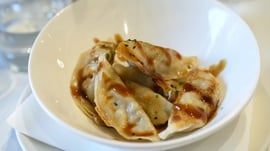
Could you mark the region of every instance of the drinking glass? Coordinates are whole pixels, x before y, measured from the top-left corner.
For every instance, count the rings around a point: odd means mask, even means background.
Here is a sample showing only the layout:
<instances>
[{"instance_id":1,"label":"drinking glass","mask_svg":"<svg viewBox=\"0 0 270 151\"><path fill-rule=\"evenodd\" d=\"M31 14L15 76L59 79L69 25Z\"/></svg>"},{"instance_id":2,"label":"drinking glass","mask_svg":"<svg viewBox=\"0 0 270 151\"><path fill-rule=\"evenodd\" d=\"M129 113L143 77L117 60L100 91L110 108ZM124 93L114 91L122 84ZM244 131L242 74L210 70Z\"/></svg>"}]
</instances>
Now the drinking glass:
<instances>
[{"instance_id":1,"label":"drinking glass","mask_svg":"<svg viewBox=\"0 0 270 151\"><path fill-rule=\"evenodd\" d=\"M8 63L9 69L16 72L27 72L28 60L32 45L36 37L44 25L54 16L62 9L70 3L71 3L71 0L1 0L0 5L0 50L3 54L4 58Z\"/></svg>"}]
</instances>

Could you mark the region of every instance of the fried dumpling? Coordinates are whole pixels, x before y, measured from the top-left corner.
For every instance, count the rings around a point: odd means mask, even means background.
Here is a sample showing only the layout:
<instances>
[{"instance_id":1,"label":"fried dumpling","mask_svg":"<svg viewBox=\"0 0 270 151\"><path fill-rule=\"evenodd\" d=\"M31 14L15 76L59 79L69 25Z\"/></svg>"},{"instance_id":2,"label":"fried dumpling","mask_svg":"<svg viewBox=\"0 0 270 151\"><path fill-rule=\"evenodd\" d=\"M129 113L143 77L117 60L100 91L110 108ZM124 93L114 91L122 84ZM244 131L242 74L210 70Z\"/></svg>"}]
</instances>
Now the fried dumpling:
<instances>
[{"instance_id":1,"label":"fried dumpling","mask_svg":"<svg viewBox=\"0 0 270 151\"><path fill-rule=\"evenodd\" d=\"M157 141L158 139L157 132L150 119L140 105L137 103L129 89L127 88L121 79L116 73L113 69L111 65L105 58L100 59L97 76L95 78L95 92L94 101L96 105L95 109L101 118L107 126L112 127L122 136L127 139L132 140L145 139L143 140Z\"/></svg>"},{"instance_id":2,"label":"fried dumpling","mask_svg":"<svg viewBox=\"0 0 270 151\"><path fill-rule=\"evenodd\" d=\"M199 69L194 69L187 78L183 86L183 91L179 92L178 96L175 101L172 113L168 121L168 125L166 129L159 134L161 139L165 139L174 133L179 132L190 131L199 128L203 126L207 123L209 119L216 110L220 99L220 89L219 84L216 78L212 74L209 70Z\"/></svg>"},{"instance_id":3,"label":"fried dumpling","mask_svg":"<svg viewBox=\"0 0 270 151\"><path fill-rule=\"evenodd\" d=\"M115 48L116 48L116 44L114 42L100 41L99 41L91 49L85 53L80 56L84 57L79 59L80 61L77 66L76 68L82 69L81 73L81 77L92 77L97 71L98 61L99 57L104 56L105 56L110 63L114 62L113 61Z\"/></svg>"},{"instance_id":4,"label":"fried dumpling","mask_svg":"<svg viewBox=\"0 0 270 151\"><path fill-rule=\"evenodd\" d=\"M193 69L197 67L197 57L186 57L182 56L176 51L172 49L162 47L153 45L149 43L144 42L135 40L124 41L119 43L116 49L116 53L119 53L119 57L122 57L129 61L133 63L142 71L156 80L162 80L179 79L187 76L189 72Z\"/></svg>"},{"instance_id":5,"label":"fried dumpling","mask_svg":"<svg viewBox=\"0 0 270 151\"><path fill-rule=\"evenodd\" d=\"M71 91L76 104L82 111L85 115L91 119L92 119L99 125L104 125L103 121L100 118L97 114L94 108L95 107L94 98L94 77L97 71L98 64L98 60L100 56L106 56L108 60L112 61L113 56L116 45L116 44L112 42L102 41L98 41L92 49L81 54L79 61L76 66L76 67L72 76L71 85Z\"/></svg>"},{"instance_id":6,"label":"fried dumpling","mask_svg":"<svg viewBox=\"0 0 270 151\"><path fill-rule=\"evenodd\" d=\"M157 93L156 93L149 88L143 86L131 81L125 81L126 86L128 87L134 96L137 102L139 103L150 118L153 124L157 126L160 125L164 124L167 122L173 107L172 104L168 101L161 95Z\"/></svg>"},{"instance_id":7,"label":"fried dumpling","mask_svg":"<svg viewBox=\"0 0 270 151\"><path fill-rule=\"evenodd\" d=\"M73 74L71 84L71 86L77 87L77 89L83 88L82 89L90 101L93 101L94 95L93 90L93 78L95 75L97 71L98 64L98 60L100 56L104 56L111 62L113 61L114 49L115 51L116 44L112 42L102 41L98 41L92 49L86 52L81 55Z\"/></svg>"}]
</instances>

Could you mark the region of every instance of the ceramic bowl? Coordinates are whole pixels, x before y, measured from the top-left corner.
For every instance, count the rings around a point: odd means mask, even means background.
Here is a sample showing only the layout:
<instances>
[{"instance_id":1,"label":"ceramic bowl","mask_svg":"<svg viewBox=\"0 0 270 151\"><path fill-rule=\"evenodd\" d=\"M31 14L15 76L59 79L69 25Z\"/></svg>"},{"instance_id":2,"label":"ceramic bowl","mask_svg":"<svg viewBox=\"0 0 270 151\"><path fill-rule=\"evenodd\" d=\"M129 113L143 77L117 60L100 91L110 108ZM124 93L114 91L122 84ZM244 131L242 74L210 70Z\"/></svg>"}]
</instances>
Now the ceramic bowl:
<instances>
[{"instance_id":1,"label":"ceramic bowl","mask_svg":"<svg viewBox=\"0 0 270 151\"><path fill-rule=\"evenodd\" d=\"M248 103L256 87L260 70L260 59L258 47L255 38L247 24L237 15L217 1L207 0L169 0L165 1L159 0L135 0L120 0L116 1L106 0L81 0L71 5L62 11L49 22L40 33L33 46L29 63L29 78L33 93L42 107L49 115L63 126L83 137L91 141L124 149L153 150L160 150L169 149L185 145L202 139L212 134L221 129L239 114ZM115 140L114 135L95 124L84 115L75 104L70 92L70 83L73 71L81 53L89 49L94 45L93 38L98 38L102 40L107 40L117 33L121 34L124 39L137 39L177 50L182 54L188 56L193 55L198 56L201 65L206 66L216 63L221 59L227 59L227 64L225 70L221 73L220 77L224 82L226 86L226 92L223 100L219 107L215 116L206 126L202 128L184 135L177 135L164 141L154 142L132 142Z\"/></svg>"}]
</instances>

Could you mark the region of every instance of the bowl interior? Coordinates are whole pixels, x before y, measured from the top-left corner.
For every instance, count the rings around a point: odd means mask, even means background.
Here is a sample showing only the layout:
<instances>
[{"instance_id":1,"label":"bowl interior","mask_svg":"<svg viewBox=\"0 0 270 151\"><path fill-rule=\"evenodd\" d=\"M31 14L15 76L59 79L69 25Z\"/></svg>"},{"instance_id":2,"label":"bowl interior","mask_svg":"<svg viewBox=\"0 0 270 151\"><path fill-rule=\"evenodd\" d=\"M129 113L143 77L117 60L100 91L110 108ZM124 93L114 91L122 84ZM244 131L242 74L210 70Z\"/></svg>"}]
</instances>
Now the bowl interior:
<instances>
[{"instance_id":1,"label":"bowl interior","mask_svg":"<svg viewBox=\"0 0 270 151\"><path fill-rule=\"evenodd\" d=\"M102 40L113 38L114 34L118 33L122 35L124 39L137 39L158 45L175 49L184 55L197 55L202 66L207 66L217 62L223 58L227 60L227 65L224 71L220 75L226 86L226 93L224 99L219 108L215 117L205 127L186 135L172 138L168 140L156 143L140 143L139 148L150 148L157 147L170 148L193 142L209 135L221 128L238 114L248 102L255 88L259 75L260 61L258 48L256 42L252 33L246 24L236 15L217 2L209 0L202 1L192 0L147 1L141 0L136 1L128 0L121 0L117 1L103 0L98 1L90 0L85 1L79 1L66 8L50 21L41 32L35 42L30 56L29 69L29 77L31 86L34 94L41 105L50 116L63 125L88 138L103 143L113 145L117 145L121 147L138 148L137 143L113 140L117 135L112 132L97 126L82 113L75 104L70 93L70 82L73 71L81 53L89 49L93 46L93 38L98 38Z\"/></svg>"}]
</instances>

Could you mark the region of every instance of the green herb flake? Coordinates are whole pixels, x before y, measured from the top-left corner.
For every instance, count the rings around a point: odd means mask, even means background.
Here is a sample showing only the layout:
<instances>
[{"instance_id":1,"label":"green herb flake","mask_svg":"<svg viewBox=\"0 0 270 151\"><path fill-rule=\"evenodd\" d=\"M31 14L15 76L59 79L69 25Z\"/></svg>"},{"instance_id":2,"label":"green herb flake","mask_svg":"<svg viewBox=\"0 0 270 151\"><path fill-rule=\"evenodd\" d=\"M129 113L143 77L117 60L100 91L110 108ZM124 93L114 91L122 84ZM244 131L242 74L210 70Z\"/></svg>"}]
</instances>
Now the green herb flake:
<instances>
[{"instance_id":1,"label":"green herb flake","mask_svg":"<svg viewBox=\"0 0 270 151\"><path fill-rule=\"evenodd\" d=\"M110 54L108 53L105 54L106 59L109 59L110 58Z\"/></svg>"},{"instance_id":2,"label":"green herb flake","mask_svg":"<svg viewBox=\"0 0 270 151\"><path fill-rule=\"evenodd\" d=\"M184 81L179 81L178 83L180 86L184 84Z\"/></svg>"}]
</instances>

